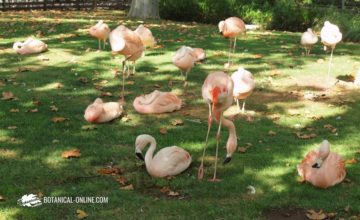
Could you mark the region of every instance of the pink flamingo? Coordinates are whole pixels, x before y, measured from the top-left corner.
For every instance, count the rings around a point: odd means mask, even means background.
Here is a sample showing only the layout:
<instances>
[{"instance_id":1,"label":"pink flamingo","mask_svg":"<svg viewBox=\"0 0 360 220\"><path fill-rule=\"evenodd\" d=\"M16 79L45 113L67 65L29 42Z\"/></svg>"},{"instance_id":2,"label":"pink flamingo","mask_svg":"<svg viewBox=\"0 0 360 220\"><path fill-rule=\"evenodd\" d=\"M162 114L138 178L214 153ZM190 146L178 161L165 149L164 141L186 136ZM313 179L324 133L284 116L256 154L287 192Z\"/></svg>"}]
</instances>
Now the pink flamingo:
<instances>
[{"instance_id":1,"label":"pink flamingo","mask_svg":"<svg viewBox=\"0 0 360 220\"><path fill-rule=\"evenodd\" d=\"M193 53L194 53L196 58L196 62L201 62L206 59L206 55L205 51L201 48L193 48Z\"/></svg>"},{"instance_id":2,"label":"pink flamingo","mask_svg":"<svg viewBox=\"0 0 360 220\"><path fill-rule=\"evenodd\" d=\"M16 52L17 53L22 55L29 54L34 54L43 52L48 50L48 45L43 42L40 40L30 37L25 40L27 41L21 42L15 42L13 46L13 48Z\"/></svg>"},{"instance_id":3,"label":"pink flamingo","mask_svg":"<svg viewBox=\"0 0 360 220\"><path fill-rule=\"evenodd\" d=\"M135 31L135 32L140 38L145 48L150 47L154 47L156 44L157 43L150 29L146 27L143 25L139 25Z\"/></svg>"},{"instance_id":4,"label":"pink flamingo","mask_svg":"<svg viewBox=\"0 0 360 220\"><path fill-rule=\"evenodd\" d=\"M187 77L189 71L190 72L192 68L193 68L195 63L198 59L197 55L191 47L183 46L179 49L178 49L172 59L174 65L178 67L181 71L181 73L183 76L185 71L185 75L184 82L186 86Z\"/></svg>"},{"instance_id":5,"label":"pink flamingo","mask_svg":"<svg viewBox=\"0 0 360 220\"><path fill-rule=\"evenodd\" d=\"M89 122L94 123L103 123L108 122L116 118L120 117L123 111L123 109L122 105L118 102L110 102L104 103L102 99L101 98L97 98L94 102L87 107L84 114L84 118Z\"/></svg>"},{"instance_id":6,"label":"pink flamingo","mask_svg":"<svg viewBox=\"0 0 360 220\"><path fill-rule=\"evenodd\" d=\"M182 102L176 95L169 92L163 92L156 90L151 93L144 96L140 96L136 97L133 103L133 105L136 111L143 114L158 114L162 113L171 112L178 110L181 108Z\"/></svg>"},{"instance_id":7,"label":"pink flamingo","mask_svg":"<svg viewBox=\"0 0 360 220\"><path fill-rule=\"evenodd\" d=\"M135 72L135 64L136 60L140 58L143 54L144 48L143 44L139 36L134 32L122 25L120 25L110 33L110 42L113 54L121 54L125 56L125 60L123 61L122 94L122 99L124 99L125 72L126 65L127 61L132 61L133 63L133 75ZM128 76L130 75L129 70L128 72Z\"/></svg>"},{"instance_id":8,"label":"pink flamingo","mask_svg":"<svg viewBox=\"0 0 360 220\"><path fill-rule=\"evenodd\" d=\"M104 20L100 20L96 25L92 26L89 30L90 35L98 39L99 50L101 50L101 41L103 41L103 49L105 49L105 45L108 38L109 37L110 29L107 24L102 21Z\"/></svg>"},{"instance_id":9,"label":"pink flamingo","mask_svg":"<svg viewBox=\"0 0 360 220\"><path fill-rule=\"evenodd\" d=\"M241 35L242 34L246 34L246 29L245 24L240 18L236 17L230 17L225 20L219 22L218 26L220 34L222 34L225 38L229 38L230 40L230 47L228 55L228 65L231 65L231 53L235 53L236 41L237 37ZM232 42L233 40L233 44L232 46Z\"/></svg>"},{"instance_id":10,"label":"pink flamingo","mask_svg":"<svg viewBox=\"0 0 360 220\"><path fill-rule=\"evenodd\" d=\"M174 176L179 174L185 170L190 166L192 159L189 153L182 148L175 146L168 147L162 148L154 157L153 155L156 148L156 140L151 136L146 134L142 134L137 137L135 143L135 153L141 160L145 160L145 164L147 170L150 175L154 177L161 178L169 176ZM149 144L151 144L145 155L145 159L142 154L142 150Z\"/></svg>"},{"instance_id":11,"label":"pink flamingo","mask_svg":"<svg viewBox=\"0 0 360 220\"><path fill-rule=\"evenodd\" d=\"M245 111L245 102L247 97L250 96L253 91L255 87L255 81L251 73L243 68L244 67L239 67L237 71L232 74L231 77L234 83L234 85L233 96L237 103L237 105L242 112L243 114ZM239 100L243 100L243 105L240 109Z\"/></svg>"},{"instance_id":12,"label":"pink flamingo","mask_svg":"<svg viewBox=\"0 0 360 220\"><path fill-rule=\"evenodd\" d=\"M310 50L312 49L313 45L317 43L318 39L318 38L314 31L310 28L308 28L307 31L302 34L300 43L305 49L305 56L311 55L310 54Z\"/></svg>"},{"instance_id":13,"label":"pink flamingo","mask_svg":"<svg viewBox=\"0 0 360 220\"><path fill-rule=\"evenodd\" d=\"M333 54L333 52L338 42L339 43L342 39L342 34L337 26L333 24L328 21L325 21L323 28L321 30L320 37L321 35L321 40L324 45L324 50L327 50L328 47L331 48L331 52L328 69L328 76L329 78L331 66Z\"/></svg>"},{"instance_id":14,"label":"pink flamingo","mask_svg":"<svg viewBox=\"0 0 360 220\"><path fill-rule=\"evenodd\" d=\"M323 188L327 188L343 181L346 175L345 164L340 155L330 151L329 144L328 140L324 140L321 145L317 150L310 151L305 157L301 163L297 167L298 173L305 181L309 182L316 187Z\"/></svg>"},{"instance_id":15,"label":"pink flamingo","mask_svg":"<svg viewBox=\"0 0 360 220\"><path fill-rule=\"evenodd\" d=\"M226 158L223 163L225 164L231 161L232 155L236 150L237 146L237 139L235 126L233 122L223 117L223 111L232 105L233 99L233 82L231 78L223 72L219 71L210 73L205 80L202 89L202 94L203 98L207 103L209 108L208 129L206 137L205 145L202 157L201 164L198 171L198 179L202 179L204 174L203 163L205 154L208 144L208 139L211 126L213 118L213 114L215 119L219 124L216 137L216 151L215 166L214 175L212 181L217 181L216 176L217 161L218 155L218 150L220 139L220 133L222 124L227 127L229 131L229 135L226 146L227 152Z\"/></svg>"}]
</instances>

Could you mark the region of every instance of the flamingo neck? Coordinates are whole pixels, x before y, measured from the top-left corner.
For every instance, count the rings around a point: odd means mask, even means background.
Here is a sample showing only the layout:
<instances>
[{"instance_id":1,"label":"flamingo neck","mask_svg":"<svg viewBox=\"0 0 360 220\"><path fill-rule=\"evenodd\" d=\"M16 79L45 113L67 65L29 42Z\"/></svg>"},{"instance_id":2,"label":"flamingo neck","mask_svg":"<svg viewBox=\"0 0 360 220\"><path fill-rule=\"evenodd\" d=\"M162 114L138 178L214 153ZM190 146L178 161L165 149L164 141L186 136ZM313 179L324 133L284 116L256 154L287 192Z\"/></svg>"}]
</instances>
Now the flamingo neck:
<instances>
[{"instance_id":1,"label":"flamingo neck","mask_svg":"<svg viewBox=\"0 0 360 220\"><path fill-rule=\"evenodd\" d=\"M151 166L151 163L153 159L153 155L156 148L156 143L155 139L149 139L148 141L150 144L150 146L145 155L145 163L148 170Z\"/></svg>"},{"instance_id":2,"label":"flamingo neck","mask_svg":"<svg viewBox=\"0 0 360 220\"><path fill-rule=\"evenodd\" d=\"M217 121L219 121L221 116L221 109L220 112L215 110L219 110L215 108L217 107L216 106L218 99L218 97L221 91L221 89L217 86L213 88L210 93L211 93L212 105L212 112L215 112L215 116Z\"/></svg>"},{"instance_id":3,"label":"flamingo neck","mask_svg":"<svg viewBox=\"0 0 360 220\"><path fill-rule=\"evenodd\" d=\"M234 123L230 120L226 119L225 117L221 116L221 120L223 125L228 128L229 135L228 138L226 146L227 152L227 157L231 157L232 155L236 150L237 146L237 140L236 129Z\"/></svg>"}]
</instances>

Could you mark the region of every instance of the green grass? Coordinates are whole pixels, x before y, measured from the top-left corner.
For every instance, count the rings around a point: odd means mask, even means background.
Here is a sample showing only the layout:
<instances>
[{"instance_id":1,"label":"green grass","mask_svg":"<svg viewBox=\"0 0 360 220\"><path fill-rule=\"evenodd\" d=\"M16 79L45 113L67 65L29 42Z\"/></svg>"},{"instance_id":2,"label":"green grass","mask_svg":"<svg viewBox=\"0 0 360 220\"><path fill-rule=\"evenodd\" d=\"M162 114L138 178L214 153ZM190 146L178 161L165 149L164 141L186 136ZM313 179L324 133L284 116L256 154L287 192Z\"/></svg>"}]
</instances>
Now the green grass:
<instances>
[{"instance_id":1,"label":"green grass","mask_svg":"<svg viewBox=\"0 0 360 220\"><path fill-rule=\"evenodd\" d=\"M312 50L313 56L307 57L302 56L303 51L298 45L300 34L284 32L249 32L246 38L239 40L234 63L249 69L257 79L257 89L247 102L247 109L255 114L234 117L240 146L252 145L245 154L236 153L231 163L225 166L219 164L218 175L222 182L197 181L196 177L207 128L207 107L201 96L201 86L208 73L214 70L223 70L223 65L226 61L227 40L218 35L216 26L210 25L164 21L145 21L163 47L146 51L146 56L137 61L137 74L129 78L134 84L128 83L125 109L130 122L119 119L107 124L98 125L96 130L85 131L80 128L88 123L83 119L84 108L102 93L93 84L107 79L102 91L114 93L114 97L107 97L106 100L117 100L120 93L120 79L113 77L113 68L120 68L122 57L113 58L108 45L106 51L96 52L97 41L89 36L85 30L101 18L113 28L122 23L133 29L144 21L126 20L120 11L92 12L36 12L0 13L0 80L3 82L0 91L12 91L18 100L0 101L0 195L6 199L0 202L0 219L76 219L75 209L82 209L89 214L88 219L221 219L264 219L262 212L271 208L286 208L293 207L338 212L337 217L349 217L360 213L359 198L360 164L346 164L348 181L326 190L317 189L308 184L299 184L296 167L308 150L317 147L324 138L330 141L332 150L341 154L344 159L360 158L356 153L360 148L360 116L359 91L343 81L333 86L333 81L326 79L328 56L319 44ZM185 172L171 180L151 178L146 172L145 167L134 155L134 144L136 136L146 132L156 137L158 148L174 145L181 146L191 153L193 160L191 167ZM164 91L174 91L184 100L185 106L182 110L169 114L144 116L136 113L131 104L136 96L154 91L156 83ZM182 44L206 49L208 58L204 64L198 65L190 72L188 91L184 95L182 83L175 83L170 88L168 81L182 80L178 70L171 64L171 56ZM40 193L46 196L109 196L109 204L45 204L36 208L26 208L16 205L17 199L27 193ZM335 50L331 78L355 73L360 65L360 44L340 43ZM22 40L31 35L36 35L36 31L42 31L44 40L51 50L41 55L50 59L46 61L38 59L39 55L20 56L14 53L11 48L14 41ZM135 187L133 191L122 190L112 176L99 176L95 171L112 163L124 170L123 176ZM213 171L213 157L215 153L215 127L211 133L211 138L205 169L206 178L210 178ZM307 127L315 127L316 138L306 140L298 139L294 132ZM61 152L77 147L83 153L79 159L62 159ZM303 100L304 92L325 93L327 98L314 101ZM159 191L162 186L169 186L173 190L180 193L181 197L168 197ZM337 127L337 136L323 128L326 123ZM184 126L172 126L170 121L178 117L184 121ZM248 196L246 188L249 184L256 188L256 196ZM60 123L52 123L52 117L64 117L70 119ZM222 147L227 139L227 131L223 128ZM78 77L85 77L90 81L86 84L79 82ZM158 131L164 126L169 132L164 136ZM51 112L50 105L58 106L59 112ZM41 100L41 106L34 106L32 100ZM220 149L221 158L225 156L225 148ZM277 132L275 136L267 135L270 130ZM35 113L25 111L35 108L39 110ZM281 119L273 120L271 115L278 115ZM9 130L7 126L17 126L16 130ZM15 108L20 109L18 113L9 112ZM60 83L64 86L57 89L55 83ZM225 71L231 74L237 67ZM345 213L344 208L349 205L351 209ZM311 116L322 117L317 121ZM256 58L255 54L261 54L262 58ZM29 71L18 71L26 67ZM201 123L192 122L199 118ZM299 113L294 115L289 110Z\"/></svg>"}]
</instances>

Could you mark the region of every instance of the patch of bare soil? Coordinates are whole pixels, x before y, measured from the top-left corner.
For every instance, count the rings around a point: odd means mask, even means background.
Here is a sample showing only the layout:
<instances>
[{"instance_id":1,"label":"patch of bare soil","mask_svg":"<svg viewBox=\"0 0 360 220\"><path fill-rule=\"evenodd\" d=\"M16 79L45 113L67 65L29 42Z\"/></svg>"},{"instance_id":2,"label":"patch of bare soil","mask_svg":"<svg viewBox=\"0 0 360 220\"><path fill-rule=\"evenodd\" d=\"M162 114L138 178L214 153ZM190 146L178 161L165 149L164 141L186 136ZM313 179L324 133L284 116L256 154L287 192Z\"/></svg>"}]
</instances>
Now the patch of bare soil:
<instances>
[{"instance_id":1,"label":"patch of bare soil","mask_svg":"<svg viewBox=\"0 0 360 220\"><path fill-rule=\"evenodd\" d=\"M306 214L306 210L299 208L283 208L279 209L270 209L263 212L263 217L268 220L308 220L305 214Z\"/></svg>"}]
</instances>

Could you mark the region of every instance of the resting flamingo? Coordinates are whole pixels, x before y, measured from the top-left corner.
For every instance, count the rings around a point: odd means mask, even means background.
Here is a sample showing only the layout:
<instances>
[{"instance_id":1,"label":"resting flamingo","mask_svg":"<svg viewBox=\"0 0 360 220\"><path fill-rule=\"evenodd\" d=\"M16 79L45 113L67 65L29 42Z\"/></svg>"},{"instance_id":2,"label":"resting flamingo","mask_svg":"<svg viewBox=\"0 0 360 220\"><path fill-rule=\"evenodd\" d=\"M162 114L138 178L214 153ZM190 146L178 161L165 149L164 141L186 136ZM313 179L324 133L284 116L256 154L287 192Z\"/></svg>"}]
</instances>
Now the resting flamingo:
<instances>
[{"instance_id":1,"label":"resting flamingo","mask_svg":"<svg viewBox=\"0 0 360 220\"><path fill-rule=\"evenodd\" d=\"M151 93L144 96L140 96L136 97L133 103L133 105L136 111L143 114L158 114L162 113L171 112L178 110L181 108L182 102L175 94L168 92L163 92L156 90Z\"/></svg>"},{"instance_id":2,"label":"resting flamingo","mask_svg":"<svg viewBox=\"0 0 360 220\"><path fill-rule=\"evenodd\" d=\"M228 61L227 65L230 66L232 61L231 60L231 53L235 53L235 50L237 37L243 34L246 34L246 30L245 23L240 18L236 17L230 17L226 19L219 22L218 26L220 34L222 34L225 38L229 38L230 46L229 45ZM233 41L233 46L232 44Z\"/></svg>"},{"instance_id":3,"label":"resting flamingo","mask_svg":"<svg viewBox=\"0 0 360 220\"><path fill-rule=\"evenodd\" d=\"M153 155L156 148L156 142L155 138L150 135L146 134L142 134L137 137L135 143L135 153L141 160L145 160L145 165L148 173L153 177L161 178L169 176L174 176L179 174L185 170L190 166L192 159L189 153L182 148L176 146L166 147L159 150L155 156ZM142 151L148 144L151 144L145 155L145 159L143 156Z\"/></svg>"},{"instance_id":4,"label":"resting flamingo","mask_svg":"<svg viewBox=\"0 0 360 220\"><path fill-rule=\"evenodd\" d=\"M17 53L22 55L29 54L34 54L43 52L48 50L48 45L43 42L40 40L30 37L23 42L15 42L13 46L13 48L16 52Z\"/></svg>"},{"instance_id":5,"label":"resting flamingo","mask_svg":"<svg viewBox=\"0 0 360 220\"><path fill-rule=\"evenodd\" d=\"M122 64L123 65L122 94L122 99L124 99L125 72L127 61L133 61L133 75L135 72L135 64L136 60L142 56L144 49L144 47L140 38L136 33L127 28L123 25L120 25L110 33L110 42L113 54L121 54L125 56L125 59ZM129 68L127 68L128 75L129 77Z\"/></svg>"},{"instance_id":6,"label":"resting flamingo","mask_svg":"<svg viewBox=\"0 0 360 220\"><path fill-rule=\"evenodd\" d=\"M135 31L135 32L140 38L145 48L150 47L154 47L156 44L157 43L150 29L146 27L143 25L139 25Z\"/></svg>"},{"instance_id":7,"label":"resting flamingo","mask_svg":"<svg viewBox=\"0 0 360 220\"><path fill-rule=\"evenodd\" d=\"M328 140L324 140L321 145L317 150L310 151L303 160L297 167L298 172L301 177L306 181L310 183L316 187L323 188L327 188L343 181L346 175L345 164L340 155L330 151L329 144Z\"/></svg>"},{"instance_id":8,"label":"resting flamingo","mask_svg":"<svg viewBox=\"0 0 360 220\"><path fill-rule=\"evenodd\" d=\"M84 118L89 122L94 123L103 123L111 121L116 118L120 117L123 111L123 108L120 102L106 102L105 104L101 98L97 98L94 102L87 107L84 114Z\"/></svg>"},{"instance_id":9,"label":"resting flamingo","mask_svg":"<svg viewBox=\"0 0 360 220\"><path fill-rule=\"evenodd\" d=\"M226 145L227 153L226 157L223 163L225 164L230 162L233 154L236 150L237 146L237 138L236 133L235 126L233 122L223 117L223 111L232 105L233 99L233 81L228 75L220 71L209 73L202 87L202 94L203 98L207 103L209 108L208 127L205 144L201 161L201 164L198 171L198 179L202 179L204 174L203 164L206 148L207 150L209 133L211 128L213 117L213 115L215 119L219 124L216 137L216 149L215 166L214 175L212 181L219 181L216 177L217 161L218 155L218 151L220 139L220 133L222 124L228 128L229 132L228 140Z\"/></svg>"},{"instance_id":10,"label":"resting flamingo","mask_svg":"<svg viewBox=\"0 0 360 220\"><path fill-rule=\"evenodd\" d=\"M302 34L300 44L304 47L305 51L305 56L306 56L310 55L310 50L312 49L313 45L317 43L318 39L318 38L314 31L310 28L308 28L307 31Z\"/></svg>"},{"instance_id":11,"label":"resting flamingo","mask_svg":"<svg viewBox=\"0 0 360 220\"><path fill-rule=\"evenodd\" d=\"M233 96L237 103L237 105L242 112L243 114L245 111L245 102L247 97L250 96L253 91L255 87L255 81L252 74L248 71L243 68L244 67L239 67L237 71L232 74L231 77L234 83ZM243 100L243 103L242 108L240 108L239 100Z\"/></svg>"},{"instance_id":12,"label":"resting flamingo","mask_svg":"<svg viewBox=\"0 0 360 220\"><path fill-rule=\"evenodd\" d=\"M331 53L329 62L328 71L328 76L329 78L331 66L332 62L333 52L338 42L339 43L342 39L342 34L337 26L333 24L328 21L325 21L323 28L321 30L321 35L320 33L321 39L321 41L324 45L324 50L326 50L329 48L331 49Z\"/></svg>"},{"instance_id":13,"label":"resting flamingo","mask_svg":"<svg viewBox=\"0 0 360 220\"><path fill-rule=\"evenodd\" d=\"M183 76L185 71L184 85L186 85L187 79L188 74L194 66L198 58L194 51L191 47L183 46L179 49L178 49L172 59L173 64L178 67L181 71L181 73Z\"/></svg>"},{"instance_id":14,"label":"resting flamingo","mask_svg":"<svg viewBox=\"0 0 360 220\"><path fill-rule=\"evenodd\" d=\"M90 26L89 32L92 36L98 39L98 42L99 50L101 50L101 41L103 41L103 49L105 49L105 45L108 38L109 37L110 29L107 24L102 21L104 20L99 20L97 24L91 27Z\"/></svg>"}]
</instances>

